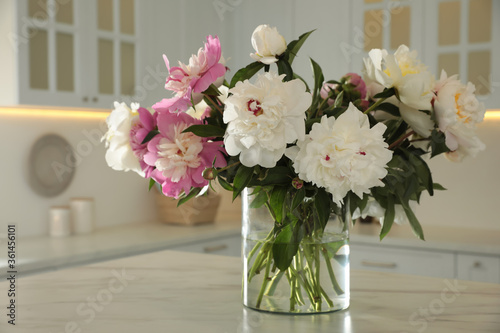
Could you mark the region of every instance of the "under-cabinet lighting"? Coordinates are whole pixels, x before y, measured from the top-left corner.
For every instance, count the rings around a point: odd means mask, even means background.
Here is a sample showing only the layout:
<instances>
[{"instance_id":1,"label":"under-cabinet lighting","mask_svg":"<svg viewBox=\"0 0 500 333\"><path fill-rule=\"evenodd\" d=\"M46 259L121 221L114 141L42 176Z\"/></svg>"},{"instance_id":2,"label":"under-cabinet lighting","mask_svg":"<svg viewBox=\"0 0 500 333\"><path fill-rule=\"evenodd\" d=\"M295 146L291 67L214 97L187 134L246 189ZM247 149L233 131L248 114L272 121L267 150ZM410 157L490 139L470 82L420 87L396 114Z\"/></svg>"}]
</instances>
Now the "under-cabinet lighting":
<instances>
[{"instance_id":1,"label":"under-cabinet lighting","mask_svg":"<svg viewBox=\"0 0 500 333\"><path fill-rule=\"evenodd\" d=\"M28 117L38 117L61 118L93 119L105 119L109 115L110 111L109 109L85 109L63 108L48 108L40 107L42 108L20 107L0 107L0 115L5 116L11 116L15 117L19 116Z\"/></svg>"}]
</instances>

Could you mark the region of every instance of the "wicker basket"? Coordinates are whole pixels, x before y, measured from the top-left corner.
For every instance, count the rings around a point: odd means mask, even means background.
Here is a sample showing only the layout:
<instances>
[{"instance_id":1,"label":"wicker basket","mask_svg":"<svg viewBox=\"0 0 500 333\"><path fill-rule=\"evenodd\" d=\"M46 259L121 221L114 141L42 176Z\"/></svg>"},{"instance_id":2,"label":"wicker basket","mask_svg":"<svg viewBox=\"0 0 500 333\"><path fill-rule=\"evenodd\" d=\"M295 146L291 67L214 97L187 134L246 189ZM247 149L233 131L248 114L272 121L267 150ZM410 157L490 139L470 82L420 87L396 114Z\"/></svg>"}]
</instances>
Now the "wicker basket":
<instances>
[{"instance_id":1,"label":"wicker basket","mask_svg":"<svg viewBox=\"0 0 500 333\"><path fill-rule=\"evenodd\" d=\"M158 216L161 222L166 224L189 225L205 224L214 223L218 208L221 200L220 196L211 192L208 195L199 197L193 198L179 207L177 207L178 200L164 196L157 189L156 194L156 200L158 212Z\"/></svg>"}]
</instances>

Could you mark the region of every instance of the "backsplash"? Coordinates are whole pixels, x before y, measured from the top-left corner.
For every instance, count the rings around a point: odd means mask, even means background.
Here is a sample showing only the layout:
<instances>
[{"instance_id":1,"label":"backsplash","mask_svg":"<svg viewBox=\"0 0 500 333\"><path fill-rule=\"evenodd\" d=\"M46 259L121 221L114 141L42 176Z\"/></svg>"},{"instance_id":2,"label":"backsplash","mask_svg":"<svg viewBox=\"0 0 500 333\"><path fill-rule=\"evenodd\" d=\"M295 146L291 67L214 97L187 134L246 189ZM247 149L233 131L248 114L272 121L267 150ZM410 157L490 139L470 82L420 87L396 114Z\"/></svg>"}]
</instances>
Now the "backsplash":
<instances>
[{"instance_id":1,"label":"backsplash","mask_svg":"<svg viewBox=\"0 0 500 333\"><path fill-rule=\"evenodd\" d=\"M0 112L0 131L3 139L0 143L0 151L2 155L2 163L0 169L0 234L5 232L7 224L17 224L19 237L48 235L48 213L51 206L68 205L71 197L94 197L95 203L96 229L119 224L156 220L156 210L153 194L148 192L147 182L133 172L118 172L109 168L104 160L105 150L104 144L99 141L106 130L105 115L89 118L76 116L75 111L67 111L48 116L35 112L31 114L17 115L13 112ZM67 140L73 148L76 160L69 162L66 167L76 167L72 182L64 192L57 196L49 198L40 196L33 191L28 183L28 164L31 147L38 138L49 133L58 134Z\"/></svg>"}]
</instances>

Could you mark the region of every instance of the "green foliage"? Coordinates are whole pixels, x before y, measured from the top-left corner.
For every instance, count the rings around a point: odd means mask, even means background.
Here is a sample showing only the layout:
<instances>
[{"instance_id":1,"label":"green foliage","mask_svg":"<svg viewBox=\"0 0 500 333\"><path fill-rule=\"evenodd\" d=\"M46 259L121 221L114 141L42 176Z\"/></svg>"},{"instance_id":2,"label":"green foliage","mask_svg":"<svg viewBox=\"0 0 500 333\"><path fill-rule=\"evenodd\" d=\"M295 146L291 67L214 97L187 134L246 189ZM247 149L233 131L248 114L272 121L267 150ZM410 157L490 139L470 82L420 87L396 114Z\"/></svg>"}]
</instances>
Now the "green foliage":
<instances>
[{"instance_id":1,"label":"green foliage","mask_svg":"<svg viewBox=\"0 0 500 333\"><path fill-rule=\"evenodd\" d=\"M182 132L184 133L191 132L196 135L200 137L223 137L225 133L224 129L217 126L206 124L208 125L193 125L187 128Z\"/></svg>"},{"instance_id":2,"label":"green foliage","mask_svg":"<svg viewBox=\"0 0 500 333\"><path fill-rule=\"evenodd\" d=\"M272 246L273 257L276 267L283 271L287 270L290 265L293 258L297 252L300 244L305 234L305 229L303 223L295 216L289 213L286 217L287 222L285 227L281 228L276 236L276 237Z\"/></svg>"},{"instance_id":3,"label":"green foliage","mask_svg":"<svg viewBox=\"0 0 500 333\"><path fill-rule=\"evenodd\" d=\"M450 150L446 145L445 141L445 137L444 133L439 131L435 129L435 130L432 131L431 136L430 146L431 148L431 158L440 154L443 153L449 152Z\"/></svg>"},{"instance_id":4,"label":"green foliage","mask_svg":"<svg viewBox=\"0 0 500 333\"><path fill-rule=\"evenodd\" d=\"M287 50L286 52L288 56L288 61L290 65L292 64L295 57L298 53L298 52L307 39L315 30L310 31L303 34L296 40L291 41L287 46Z\"/></svg>"},{"instance_id":5,"label":"green foliage","mask_svg":"<svg viewBox=\"0 0 500 333\"><path fill-rule=\"evenodd\" d=\"M237 82L242 81L249 79L254 76L254 75L264 67L264 64L260 62L253 62L247 66L237 71L233 77L229 86L229 88L233 88L236 84Z\"/></svg>"},{"instance_id":6,"label":"green foliage","mask_svg":"<svg viewBox=\"0 0 500 333\"><path fill-rule=\"evenodd\" d=\"M148 191L150 191L152 187L156 184L155 180L152 178L150 178L149 181L149 186Z\"/></svg>"},{"instance_id":7,"label":"green foliage","mask_svg":"<svg viewBox=\"0 0 500 333\"><path fill-rule=\"evenodd\" d=\"M310 110L314 111L313 112L313 115L315 115L319 102L320 97L319 92L323 84L324 80L324 76L321 68L311 57L310 60L313 72L314 78L314 86L312 100L312 104Z\"/></svg>"},{"instance_id":8,"label":"green foliage","mask_svg":"<svg viewBox=\"0 0 500 333\"><path fill-rule=\"evenodd\" d=\"M285 76L284 81L289 81L293 79L293 70L286 58L280 58L277 63L278 69L278 74L283 74L287 75Z\"/></svg>"},{"instance_id":9,"label":"green foliage","mask_svg":"<svg viewBox=\"0 0 500 333\"><path fill-rule=\"evenodd\" d=\"M144 144L152 140L156 135L160 133L157 129L154 129L149 132L141 143L142 144Z\"/></svg>"},{"instance_id":10,"label":"green foliage","mask_svg":"<svg viewBox=\"0 0 500 333\"><path fill-rule=\"evenodd\" d=\"M177 206L178 207L180 206L192 198L196 196L201 192L202 188L198 187L194 187L196 188L192 188L190 192L185 196L178 201Z\"/></svg>"},{"instance_id":11,"label":"green foliage","mask_svg":"<svg viewBox=\"0 0 500 333\"><path fill-rule=\"evenodd\" d=\"M233 183L233 201L237 198L245 187L247 187L251 180L253 175L253 168L245 167L247 166L240 165L236 173Z\"/></svg>"}]
</instances>

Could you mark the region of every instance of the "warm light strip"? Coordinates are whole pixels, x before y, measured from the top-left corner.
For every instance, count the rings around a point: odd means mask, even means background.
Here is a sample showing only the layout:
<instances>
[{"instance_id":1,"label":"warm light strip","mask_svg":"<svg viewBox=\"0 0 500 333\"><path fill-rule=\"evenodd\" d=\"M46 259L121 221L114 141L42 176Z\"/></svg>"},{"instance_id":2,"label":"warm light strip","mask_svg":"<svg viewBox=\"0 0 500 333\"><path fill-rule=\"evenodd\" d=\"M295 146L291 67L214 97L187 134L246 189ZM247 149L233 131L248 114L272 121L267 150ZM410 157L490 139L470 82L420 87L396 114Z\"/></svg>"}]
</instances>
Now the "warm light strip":
<instances>
[{"instance_id":1,"label":"warm light strip","mask_svg":"<svg viewBox=\"0 0 500 333\"><path fill-rule=\"evenodd\" d=\"M0 107L0 115L15 116L27 116L31 117L36 116L58 118L67 118L90 119L106 119L111 110L106 109L102 109L102 111L94 111L97 109L74 109L70 108L66 109L48 108L35 108L13 107ZM500 109L490 109L486 111L485 120L500 120Z\"/></svg>"},{"instance_id":2,"label":"warm light strip","mask_svg":"<svg viewBox=\"0 0 500 333\"><path fill-rule=\"evenodd\" d=\"M16 117L20 116L29 117L38 117L61 118L93 119L105 119L109 114L110 110L96 111L93 109L75 109L67 108L69 109L43 108L31 108L9 107L0 107L0 115L12 116Z\"/></svg>"},{"instance_id":3,"label":"warm light strip","mask_svg":"<svg viewBox=\"0 0 500 333\"><path fill-rule=\"evenodd\" d=\"M496 120L500 120L500 110L494 109L489 109L491 110L487 110L485 114L485 118L486 120L490 120L494 119Z\"/></svg>"}]
</instances>

